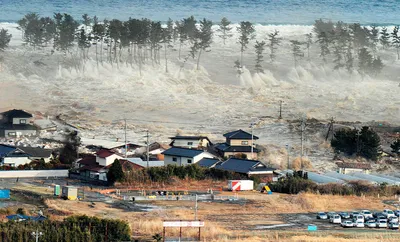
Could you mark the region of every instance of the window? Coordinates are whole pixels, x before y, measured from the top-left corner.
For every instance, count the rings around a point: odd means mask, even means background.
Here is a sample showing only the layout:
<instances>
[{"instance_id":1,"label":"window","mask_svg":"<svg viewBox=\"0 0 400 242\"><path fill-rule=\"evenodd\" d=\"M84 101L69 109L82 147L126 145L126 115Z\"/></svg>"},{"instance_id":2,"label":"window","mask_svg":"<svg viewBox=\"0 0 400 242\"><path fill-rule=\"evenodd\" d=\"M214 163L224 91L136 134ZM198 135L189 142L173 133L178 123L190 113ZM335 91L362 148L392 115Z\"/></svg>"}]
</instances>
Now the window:
<instances>
[{"instance_id":1,"label":"window","mask_svg":"<svg viewBox=\"0 0 400 242\"><path fill-rule=\"evenodd\" d=\"M20 124L26 124L26 119L20 119Z\"/></svg>"},{"instance_id":2,"label":"window","mask_svg":"<svg viewBox=\"0 0 400 242\"><path fill-rule=\"evenodd\" d=\"M174 158L173 156L172 161L177 162L177 158L175 156Z\"/></svg>"},{"instance_id":3,"label":"window","mask_svg":"<svg viewBox=\"0 0 400 242\"><path fill-rule=\"evenodd\" d=\"M187 162L189 164L193 163L192 162L192 159L188 159Z\"/></svg>"},{"instance_id":4,"label":"window","mask_svg":"<svg viewBox=\"0 0 400 242\"><path fill-rule=\"evenodd\" d=\"M16 133L14 132L10 132L9 131L8 136L16 136Z\"/></svg>"},{"instance_id":5,"label":"window","mask_svg":"<svg viewBox=\"0 0 400 242\"><path fill-rule=\"evenodd\" d=\"M192 146L193 144L193 142L188 142L187 144L188 146Z\"/></svg>"},{"instance_id":6,"label":"window","mask_svg":"<svg viewBox=\"0 0 400 242\"><path fill-rule=\"evenodd\" d=\"M244 145L248 145L248 141L242 141L241 144Z\"/></svg>"}]
</instances>

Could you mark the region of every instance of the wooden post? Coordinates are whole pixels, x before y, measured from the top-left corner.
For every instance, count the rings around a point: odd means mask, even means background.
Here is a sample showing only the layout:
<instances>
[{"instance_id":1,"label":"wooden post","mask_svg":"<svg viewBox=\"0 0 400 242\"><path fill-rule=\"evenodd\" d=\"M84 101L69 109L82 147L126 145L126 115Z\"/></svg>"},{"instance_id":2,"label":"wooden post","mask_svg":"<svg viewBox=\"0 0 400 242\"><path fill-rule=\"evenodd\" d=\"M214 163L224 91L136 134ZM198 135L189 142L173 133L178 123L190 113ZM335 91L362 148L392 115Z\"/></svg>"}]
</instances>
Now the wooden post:
<instances>
[{"instance_id":1,"label":"wooden post","mask_svg":"<svg viewBox=\"0 0 400 242\"><path fill-rule=\"evenodd\" d=\"M199 227L198 237L198 241L201 241L201 227Z\"/></svg>"},{"instance_id":2,"label":"wooden post","mask_svg":"<svg viewBox=\"0 0 400 242\"><path fill-rule=\"evenodd\" d=\"M163 227L163 242L165 242L165 227Z\"/></svg>"}]
</instances>

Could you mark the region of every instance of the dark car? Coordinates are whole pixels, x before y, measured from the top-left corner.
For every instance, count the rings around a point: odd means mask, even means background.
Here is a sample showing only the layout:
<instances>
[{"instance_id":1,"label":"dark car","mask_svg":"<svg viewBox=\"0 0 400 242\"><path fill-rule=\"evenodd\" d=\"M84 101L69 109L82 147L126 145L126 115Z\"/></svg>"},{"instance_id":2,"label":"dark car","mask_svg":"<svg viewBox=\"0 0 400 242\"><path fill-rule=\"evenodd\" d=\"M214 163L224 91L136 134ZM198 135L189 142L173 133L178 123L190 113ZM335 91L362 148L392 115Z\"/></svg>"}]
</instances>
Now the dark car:
<instances>
[{"instance_id":1,"label":"dark car","mask_svg":"<svg viewBox=\"0 0 400 242\"><path fill-rule=\"evenodd\" d=\"M339 214L342 219L349 219L350 218L350 214L347 212L340 212Z\"/></svg>"}]
</instances>

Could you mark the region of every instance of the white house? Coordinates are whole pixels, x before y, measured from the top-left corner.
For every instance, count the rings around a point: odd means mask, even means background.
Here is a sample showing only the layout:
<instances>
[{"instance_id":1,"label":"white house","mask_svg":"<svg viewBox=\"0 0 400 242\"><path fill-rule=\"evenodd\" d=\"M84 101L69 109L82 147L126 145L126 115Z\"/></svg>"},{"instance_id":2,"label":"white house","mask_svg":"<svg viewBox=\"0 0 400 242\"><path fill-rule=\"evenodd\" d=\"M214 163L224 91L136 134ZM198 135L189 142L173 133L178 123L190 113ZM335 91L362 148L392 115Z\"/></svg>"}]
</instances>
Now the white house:
<instances>
[{"instance_id":1,"label":"white house","mask_svg":"<svg viewBox=\"0 0 400 242\"><path fill-rule=\"evenodd\" d=\"M169 146L176 147L190 148L197 149L206 149L210 146L212 145L212 144L208 138L209 137L203 136L177 136L173 137L169 137L172 141Z\"/></svg>"},{"instance_id":2,"label":"white house","mask_svg":"<svg viewBox=\"0 0 400 242\"><path fill-rule=\"evenodd\" d=\"M194 149L185 148L177 147L173 147L163 152L164 156L164 164L167 165L173 165L184 166L197 163L199 161L204 158L214 158L214 156L206 151Z\"/></svg>"},{"instance_id":3,"label":"white house","mask_svg":"<svg viewBox=\"0 0 400 242\"><path fill-rule=\"evenodd\" d=\"M1 165L16 167L27 164L34 160L38 160L42 159L46 162L50 162L53 157L52 150L48 149L44 149L36 147L17 147L6 145L0 144L0 157Z\"/></svg>"},{"instance_id":4,"label":"white house","mask_svg":"<svg viewBox=\"0 0 400 242\"><path fill-rule=\"evenodd\" d=\"M115 152L109 150L103 149L96 152L96 163L101 166L105 166L103 167L110 165L117 159L123 159L122 155L118 154Z\"/></svg>"}]
</instances>

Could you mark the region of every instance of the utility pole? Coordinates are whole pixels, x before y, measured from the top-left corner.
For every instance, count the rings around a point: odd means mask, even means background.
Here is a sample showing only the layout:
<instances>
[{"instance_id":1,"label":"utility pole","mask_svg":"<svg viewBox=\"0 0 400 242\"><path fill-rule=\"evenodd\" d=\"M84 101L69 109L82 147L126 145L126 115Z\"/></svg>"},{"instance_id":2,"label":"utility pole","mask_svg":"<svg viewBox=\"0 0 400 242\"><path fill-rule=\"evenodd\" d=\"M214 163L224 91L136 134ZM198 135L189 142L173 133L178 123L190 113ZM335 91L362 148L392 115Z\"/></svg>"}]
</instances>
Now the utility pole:
<instances>
[{"instance_id":1,"label":"utility pole","mask_svg":"<svg viewBox=\"0 0 400 242\"><path fill-rule=\"evenodd\" d=\"M126 118L124 119L125 125L125 160L127 157L127 122Z\"/></svg>"},{"instance_id":2,"label":"utility pole","mask_svg":"<svg viewBox=\"0 0 400 242\"><path fill-rule=\"evenodd\" d=\"M290 153L288 152L290 152L289 148L289 144L286 144L287 154L287 170L291 169L290 168Z\"/></svg>"},{"instance_id":3,"label":"utility pole","mask_svg":"<svg viewBox=\"0 0 400 242\"><path fill-rule=\"evenodd\" d=\"M149 130L146 130L146 147L147 145L146 150L146 154L147 164L147 168L149 168Z\"/></svg>"},{"instance_id":4,"label":"utility pole","mask_svg":"<svg viewBox=\"0 0 400 242\"><path fill-rule=\"evenodd\" d=\"M282 105L283 101L281 99L280 104L279 115L279 119L282 119Z\"/></svg>"},{"instance_id":5,"label":"utility pole","mask_svg":"<svg viewBox=\"0 0 400 242\"><path fill-rule=\"evenodd\" d=\"M304 152L303 154L304 150L304 141L303 143L304 139L305 125L305 121L304 116L301 121L301 158L300 163L301 161L301 168L303 168L303 158Z\"/></svg>"},{"instance_id":6,"label":"utility pole","mask_svg":"<svg viewBox=\"0 0 400 242\"><path fill-rule=\"evenodd\" d=\"M38 231L38 230L37 228L36 232L32 232L31 235L35 237L35 241L38 242L39 241L39 237L43 235L43 233Z\"/></svg>"}]
</instances>

